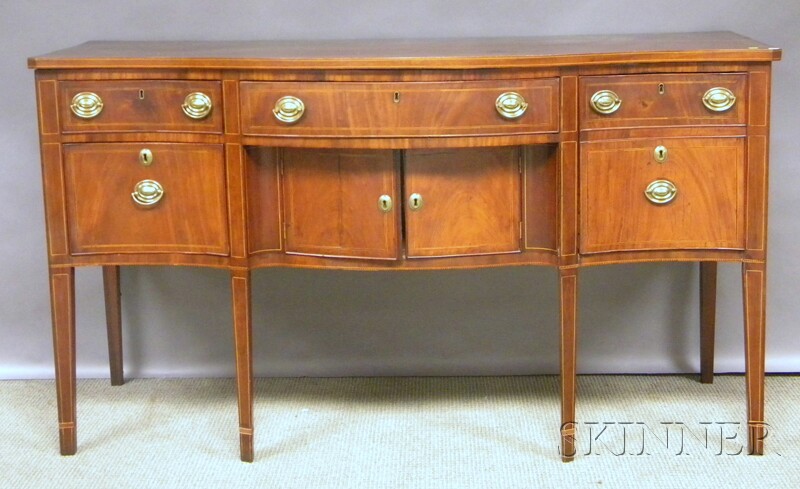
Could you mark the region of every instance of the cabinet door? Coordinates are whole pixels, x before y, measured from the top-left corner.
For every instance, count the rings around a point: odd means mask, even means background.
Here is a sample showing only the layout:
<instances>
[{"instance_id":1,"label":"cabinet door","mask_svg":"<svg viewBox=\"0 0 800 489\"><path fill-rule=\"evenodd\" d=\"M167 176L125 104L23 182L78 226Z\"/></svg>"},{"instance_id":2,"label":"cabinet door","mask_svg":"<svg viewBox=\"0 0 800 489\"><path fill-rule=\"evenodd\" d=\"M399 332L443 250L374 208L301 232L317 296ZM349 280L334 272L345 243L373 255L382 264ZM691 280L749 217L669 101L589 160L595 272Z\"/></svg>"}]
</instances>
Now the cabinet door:
<instances>
[{"instance_id":1,"label":"cabinet door","mask_svg":"<svg viewBox=\"0 0 800 489\"><path fill-rule=\"evenodd\" d=\"M400 207L395 204L398 187L396 160L392 151L380 151L285 149L283 153L283 180L285 201L286 253L311 255L383 259L394 259L398 257L399 216Z\"/></svg>"},{"instance_id":2,"label":"cabinet door","mask_svg":"<svg viewBox=\"0 0 800 489\"><path fill-rule=\"evenodd\" d=\"M448 150L412 150L407 152L405 164L405 198L408 257L476 255L515 252L520 250L520 219L521 209L520 186L520 153L517 147L479 148Z\"/></svg>"},{"instance_id":3,"label":"cabinet door","mask_svg":"<svg viewBox=\"0 0 800 489\"><path fill-rule=\"evenodd\" d=\"M743 138L667 138L620 141L583 142L581 149L580 178L581 253L614 251L673 249L742 249L744 245L745 151Z\"/></svg>"}]
</instances>

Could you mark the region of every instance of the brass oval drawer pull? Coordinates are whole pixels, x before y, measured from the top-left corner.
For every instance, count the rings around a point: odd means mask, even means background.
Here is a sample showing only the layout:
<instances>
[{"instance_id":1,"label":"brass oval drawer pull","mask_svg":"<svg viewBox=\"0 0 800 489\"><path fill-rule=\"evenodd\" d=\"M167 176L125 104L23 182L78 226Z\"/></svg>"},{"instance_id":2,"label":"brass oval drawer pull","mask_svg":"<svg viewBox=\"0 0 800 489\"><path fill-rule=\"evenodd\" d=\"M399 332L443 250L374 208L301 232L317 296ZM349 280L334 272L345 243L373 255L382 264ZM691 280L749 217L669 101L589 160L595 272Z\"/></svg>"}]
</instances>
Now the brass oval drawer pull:
<instances>
[{"instance_id":1,"label":"brass oval drawer pull","mask_svg":"<svg viewBox=\"0 0 800 489\"><path fill-rule=\"evenodd\" d=\"M193 119L202 119L208 116L212 110L212 102L209 96L201 92L193 92L186 97L182 106L183 112L189 117Z\"/></svg>"},{"instance_id":2,"label":"brass oval drawer pull","mask_svg":"<svg viewBox=\"0 0 800 489\"><path fill-rule=\"evenodd\" d=\"M604 115L611 114L618 110L621 105L622 101L616 93L610 90L601 90L592 95L590 100L590 104L593 110L598 113Z\"/></svg>"},{"instance_id":3,"label":"brass oval drawer pull","mask_svg":"<svg viewBox=\"0 0 800 489\"><path fill-rule=\"evenodd\" d=\"M674 199L677 193L677 188L670 180L656 180L650 183L645 190L645 195L650 202L660 205L669 203Z\"/></svg>"},{"instance_id":4,"label":"brass oval drawer pull","mask_svg":"<svg viewBox=\"0 0 800 489\"><path fill-rule=\"evenodd\" d=\"M137 183L131 195L134 202L143 207L149 207L154 205L160 201L164 194L164 190L161 184L154 180L143 180Z\"/></svg>"},{"instance_id":5,"label":"brass oval drawer pull","mask_svg":"<svg viewBox=\"0 0 800 489\"><path fill-rule=\"evenodd\" d=\"M391 196L384 194L379 197L378 204L379 209L384 212L387 213L391 211L393 207L393 202Z\"/></svg>"},{"instance_id":6,"label":"brass oval drawer pull","mask_svg":"<svg viewBox=\"0 0 800 489\"><path fill-rule=\"evenodd\" d=\"M528 107L528 104L522 95L516 92L505 92L498 96L496 100L496 109L499 115L507 119L515 119L521 117L526 111Z\"/></svg>"},{"instance_id":7,"label":"brass oval drawer pull","mask_svg":"<svg viewBox=\"0 0 800 489\"><path fill-rule=\"evenodd\" d=\"M723 87L716 87L708 90L703 96L702 100L705 107L712 111L719 112L723 112L728 110L733 107L736 101L736 97L732 91Z\"/></svg>"},{"instance_id":8,"label":"brass oval drawer pull","mask_svg":"<svg viewBox=\"0 0 800 489\"><path fill-rule=\"evenodd\" d=\"M299 98L292 96L284 96L277 100L273 109L274 116L280 121L289 124L297 122L303 116L305 109L304 103Z\"/></svg>"},{"instance_id":9,"label":"brass oval drawer pull","mask_svg":"<svg viewBox=\"0 0 800 489\"><path fill-rule=\"evenodd\" d=\"M102 112L104 104L100 96L92 92L79 92L73 98L70 107L73 113L78 117L85 119L90 119L95 117Z\"/></svg>"}]
</instances>

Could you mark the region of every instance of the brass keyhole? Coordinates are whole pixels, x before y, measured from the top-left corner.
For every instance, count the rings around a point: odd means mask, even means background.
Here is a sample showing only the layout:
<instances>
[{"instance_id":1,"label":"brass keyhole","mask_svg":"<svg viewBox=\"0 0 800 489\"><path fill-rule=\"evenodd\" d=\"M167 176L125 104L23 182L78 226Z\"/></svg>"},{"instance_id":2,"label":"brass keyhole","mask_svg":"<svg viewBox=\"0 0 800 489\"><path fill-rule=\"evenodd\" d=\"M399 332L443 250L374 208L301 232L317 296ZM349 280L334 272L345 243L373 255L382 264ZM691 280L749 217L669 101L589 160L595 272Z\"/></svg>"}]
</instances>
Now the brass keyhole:
<instances>
[{"instance_id":1,"label":"brass keyhole","mask_svg":"<svg viewBox=\"0 0 800 489\"><path fill-rule=\"evenodd\" d=\"M664 163L667 159L668 152L666 146L658 145L654 150L654 159L659 163Z\"/></svg>"},{"instance_id":2,"label":"brass keyhole","mask_svg":"<svg viewBox=\"0 0 800 489\"><path fill-rule=\"evenodd\" d=\"M417 193L412 193L409 198L409 206L411 210L419 210L423 204L423 200L421 195Z\"/></svg>"},{"instance_id":3,"label":"brass keyhole","mask_svg":"<svg viewBox=\"0 0 800 489\"><path fill-rule=\"evenodd\" d=\"M663 83L659 83L658 86L658 92L661 96L662 95L665 93L665 86Z\"/></svg>"},{"instance_id":4,"label":"brass keyhole","mask_svg":"<svg viewBox=\"0 0 800 489\"><path fill-rule=\"evenodd\" d=\"M393 102L395 103L399 103L400 101L400 93L399 91L395 91L393 95Z\"/></svg>"},{"instance_id":5,"label":"brass keyhole","mask_svg":"<svg viewBox=\"0 0 800 489\"><path fill-rule=\"evenodd\" d=\"M379 197L379 209L384 212L387 213L391 211L393 206L392 200L389 195L383 195Z\"/></svg>"},{"instance_id":6,"label":"brass keyhole","mask_svg":"<svg viewBox=\"0 0 800 489\"><path fill-rule=\"evenodd\" d=\"M138 93L138 97L140 100L144 100L145 96L145 93L143 89L140 89Z\"/></svg>"}]
</instances>

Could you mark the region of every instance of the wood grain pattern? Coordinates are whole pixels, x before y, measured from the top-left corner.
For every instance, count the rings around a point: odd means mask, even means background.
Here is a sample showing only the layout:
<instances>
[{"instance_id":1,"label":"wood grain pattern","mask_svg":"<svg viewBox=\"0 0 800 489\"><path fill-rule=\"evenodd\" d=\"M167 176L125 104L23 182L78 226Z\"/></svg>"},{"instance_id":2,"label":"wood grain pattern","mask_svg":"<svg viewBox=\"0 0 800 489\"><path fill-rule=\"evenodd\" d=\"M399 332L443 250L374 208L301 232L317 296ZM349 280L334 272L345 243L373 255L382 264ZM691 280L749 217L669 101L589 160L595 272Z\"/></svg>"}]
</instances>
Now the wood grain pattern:
<instances>
[{"instance_id":1,"label":"wood grain pattern","mask_svg":"<svg viewBox=\"0 0 800 489\"><path fill-rule=\"evenodd\" d=\"M279 149L274 148L252 148L246 152L247 190L247 227L250 253L274 252L283 250L282 239L282 208L280 170L278 160Z\"/></svg>"},{"instance_id":2,"label":"wood grain pattern","mask_svg":"<svg viewBox=\"0 0 800 489\"><path fill-rule=\"evenodd\" d=\"M242 134L296 137L325 137L388 136L392 137L550 133L558 130L558 78L504 81L444 82L327 83L322 82L241 82ZM279 120L271 113L276 101L287 94L302 99L306 110L298 122L288 124ZM502 118L495 109L496 98L506 92L518 92L529 105L524 114L513 120Z\"/></svg>"},{"instance_id":3,"label":"wood grain pattern","mask_svg":"<svg viewBox=\"0 0 800 489\"><path fill-rule=\"evenodd\" d=\"M409 258L436 256L451 256L517 252L520 250L521 233L521 207L520 188L522 157L517 147L484 149L426 151L416 150L406 152L403 205L405 214L407 253ZM421 195L423 203L419 210L412 210L407 200L415 193Z\"/></svg>"},{"instance_id":4,"label":"wood grain pattern","mask_svg":"<svg viewBox=\"0 0 800 489\"><path fill-rule=\"evenodd\" d=\"M144 253L179 251L225 255L229 254L227 207L223 152L221 146L196 144L109 144L68 145L64 147L67 210L70 223L70 249L73 254L129 252ZM137 183L146 179L157 180L164 188L164 196L161 201L149 208L143 208L133 202L131 194ZM154 161L148 168L137 162L142 147L152 150Z\"/></svg>"},{"instance_id":5,"label":"wood grain pattern","mask_svg":"<svg viewBox=\"0 0 800 489\"><path fill-rule=\"evenodd\" d=\"M772 61L781 59L781 51L763 43L729 32L653 34L441 39L383 39L296 41L196 41L174 42L122 41L94 41L45 55L29 58L28 67L37 69L182 68L226 69L398 69L473 68L554 67L574 65L596 65L676 62L720 62Z\"/></svg>"},{"instance_id":6,"label":"wood grain pattern","mask_svg":"<svg viewBox=\"0 0 800 489\"><path fill-rule=\"evenodd\" d=\"M526 249L542 249L556 251L558 247L558 160L558 151L555 145L541 145L522 147L524 161L523 170L524 245Z\"/></svg>"},{"instance_id":7,"label":"wood grain pattern","mask_svg":"<svg viewBox=\"0 0 800 489\"><path fill-rule=\"evenodd\" d=\"M747 76L743 74L669 74L623 75L599 77L581 77L581 130L615 127L642 127L651 126L744 124L747 107ZM733 107L723 112L714 112L704 106L702 99L706 91L716 87L723 87L732 91L737 98ZM595 112L590 105L590 100L593 94L601 90L610 90L616 93L622 101L618 110L611 114L606 115ZM663 85L663 95L659 90L659 85Z\"/></svg>"},{"instance_id":8,"label":"wood grain pattern","mask_svg":"<svg viewBox=\"0 0 800 489\"><path fill-rule=\"evenodd\" d=\"M360 152L293 150L282 151L283 179L283 193L285 200L285 236L287 253L381 259L397 259L399 254L399 231L401 204L395 157L392 151ZM389 195L395 203L391 212L383 212L379 206L379 197Z\"/></svg>"},{"instance_id":9,"label":"wood grain pattern","mask_svg":"<svg viewBox=\"0 0 800 489\"><path fill-rule=\"evenodd\" d=\"M675 249L707 248L712 249L742 249L744 245L744 141L740 138L675 139L581 143L581 253L592 253L618 250ZM663 178L675 184L679 191L673 201L660 205L648 201L644 192L649 183ZM656 162L652 152L661 144L668 149L668 160L664 163Z\"/></svg>"},{"instance_id":10,"label":"wood grain pattern","mask_svg":"<svg viewBox=\"0 0 800 489\"><path fill-rule=\"evenodd\" d=\"M195 132L222 133L224 107L220 82L210 81L161 80L157 81L140 80L134 81L103 81L64 81L59 83L59 110L61 126L64 133L81 132L169 131L176 132ZM69 108L74 96L81 92L94 92L103 100L103 108L99 115L90 119L78 118ZM203 92L211 98L213 106L211 113L203 119L192 119L183 112L182 105L187 95L194 92Z\"/></svg>"}]
</instances>

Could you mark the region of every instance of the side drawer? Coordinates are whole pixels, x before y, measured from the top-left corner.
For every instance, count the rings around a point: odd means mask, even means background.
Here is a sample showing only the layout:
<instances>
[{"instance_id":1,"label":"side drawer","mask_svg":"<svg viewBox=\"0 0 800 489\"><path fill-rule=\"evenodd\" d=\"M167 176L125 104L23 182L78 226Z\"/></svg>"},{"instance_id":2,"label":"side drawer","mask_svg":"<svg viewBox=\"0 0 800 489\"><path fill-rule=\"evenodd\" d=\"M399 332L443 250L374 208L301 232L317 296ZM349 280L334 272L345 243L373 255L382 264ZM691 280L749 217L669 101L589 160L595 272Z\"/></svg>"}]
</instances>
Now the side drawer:
<instances>
[{"instance_id":1,"label":"side drawer","mask_svg":"<svg viewBox=\"0 0 800 489\"><path fill-rule=\"evenodd\" d=\"M172 132L219 133L223 131L223 103L220 81L144 80L102 80L98 81L64 81L59 83L59 114L62 131L66 133L85 132L165 131Z\"/></svg>"},{"instance_id":2,"label":"side drawer","mask_svg":"<svg viewBox=\"0 0 800 489\"><path fill-rule=\"evenodd\" d=\"M229 247L223 149L220 145L147 143L72 144L64 146L65 183L70 250L72 254L185 252L228 255ZM140 153L146 150L152 155L149 164L142 164Z\"/></svg>"},{"instance_id":3,"label":"side drawer","mask_svg":"<svg viewBox=\"0 0 800 489\"><path fill-rule=\"evenodd\" d=\"M745 147L743 138L676 138L581 143L580 184L580 252L585 253L631 250L683 249L744 249Z\"/></svg>"},{"instance_id":4,"label":"side drawer","mask_svg":"<svg viewBox=\"0 0 800 489\"><path fill-rule=\"evenodd\" d=\"M527 80L499 80L460 82L393 82L371 83L343 82L241 82L242 132L249 135L320 137L364 137L368 136L401 137L552 133L558 131L558 78Z\"/></svg>"},{"instance_id":5,"label":"side drawer","mask_svg":"<svg viewBox=\"0 0 800 489\"><path fill-rule=\"evenodd\" d=\"M580 107L581 129L626 128L656 126L695 125L745 125L746 118L747 75L736 73L712 73L708 74L662 74L599 76L582 77L580 83Z\"/></svg>"}]
</instances>

